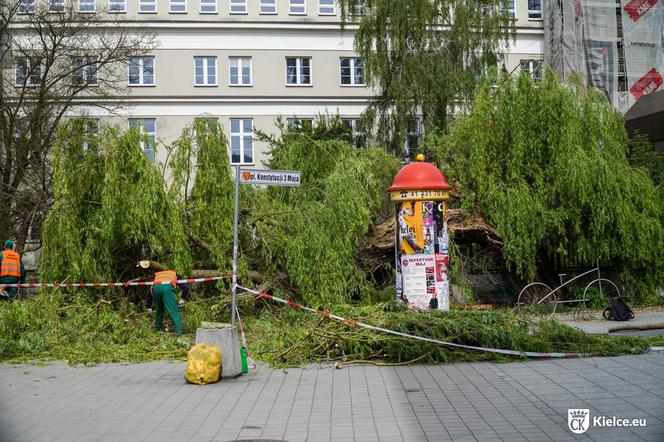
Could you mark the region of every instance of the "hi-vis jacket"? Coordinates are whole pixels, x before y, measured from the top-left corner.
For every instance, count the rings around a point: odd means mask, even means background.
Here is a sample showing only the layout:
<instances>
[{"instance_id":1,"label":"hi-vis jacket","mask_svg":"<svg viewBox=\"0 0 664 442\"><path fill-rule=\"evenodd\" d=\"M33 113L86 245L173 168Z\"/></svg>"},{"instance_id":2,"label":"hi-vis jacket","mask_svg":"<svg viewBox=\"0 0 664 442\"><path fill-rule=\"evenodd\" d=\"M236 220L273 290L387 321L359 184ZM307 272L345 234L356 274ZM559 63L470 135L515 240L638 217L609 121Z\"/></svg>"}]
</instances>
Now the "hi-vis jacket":
<instances>
[{"instance_id":1,"label":"hi-vis jacket","mask_svg":"<svg viewBox=\"0 0 664 442\"><path fill-rule=\"evenodd\" d=\"M3 250L2 253L2 260L0 266L0 277L9 276L15 277L19 278L24 279L24 271L20 255L19 253L12 250Z\"/></svg>"}]
</instances>

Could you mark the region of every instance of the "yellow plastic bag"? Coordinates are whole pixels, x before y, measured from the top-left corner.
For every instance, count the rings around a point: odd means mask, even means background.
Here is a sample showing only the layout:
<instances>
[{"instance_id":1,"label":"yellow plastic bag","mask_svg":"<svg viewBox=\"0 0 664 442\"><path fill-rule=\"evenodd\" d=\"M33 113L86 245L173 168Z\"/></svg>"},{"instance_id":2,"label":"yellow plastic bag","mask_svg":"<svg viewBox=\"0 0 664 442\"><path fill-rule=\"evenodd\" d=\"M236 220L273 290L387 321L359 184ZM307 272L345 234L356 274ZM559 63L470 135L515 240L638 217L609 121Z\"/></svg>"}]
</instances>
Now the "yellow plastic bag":
<instances>
[{"instance_id":1,"label":"yellow plastic bag","mask_svg":"<svg viewBox=\"0 0 664 442\"><path fill-rule=\"evenodd\" d=\"M187 359L187 367L184 376L186 382L197 384L206 384L219 382L221 370L221 350L219 346L215 345L201 343L196 345L190 349Z\"/></svg>"}]
</instances>

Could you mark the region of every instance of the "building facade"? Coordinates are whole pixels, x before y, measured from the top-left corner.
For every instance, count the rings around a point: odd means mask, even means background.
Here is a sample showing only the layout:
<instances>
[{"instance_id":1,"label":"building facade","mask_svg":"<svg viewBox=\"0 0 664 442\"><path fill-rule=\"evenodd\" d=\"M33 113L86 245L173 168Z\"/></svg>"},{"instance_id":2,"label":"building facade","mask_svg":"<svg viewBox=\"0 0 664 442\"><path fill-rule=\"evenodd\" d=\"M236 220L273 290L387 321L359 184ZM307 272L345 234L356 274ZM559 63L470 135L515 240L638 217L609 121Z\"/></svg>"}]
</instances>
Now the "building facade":
<instances>
[{"instance_id":1,"label":"building facade","mask_svg":"<svg viewBox=\"0 0 664 442\"><path fill-rule=\"evenodd\" d=\"M112 117L99 113L93 116L108 119L122 126L140 125L155 141L155 146L145 146L148 155L159 158L164 155L158 144L172 142L180 135L183 128L197 117L210 117L219 119L229 141L229 153L232 162L260 166L266 158L266 146L256 141L252 135L256 128L268 133L277 133L277 118L292 122L311 119L320 114L338 114L350 125L360 117L372 92L366 85L362 63L353 50L354 26L348 25L342 32L340 12L334 0L77 0L79 13L107 10L119 15L130 24L153 32L159 45L149 56L134 58L127 68L128 97L117 97L125 102L120 114ZM543 53L542 0L513 0L508 3L516 18L517 39L506 49L505 66L508 71L515 71L522 67L536 76L541 68ZM55 8L65 0L45 0ZM26 0L25 5L34 4L35 0Z\"/></svg>"}]
</instances>

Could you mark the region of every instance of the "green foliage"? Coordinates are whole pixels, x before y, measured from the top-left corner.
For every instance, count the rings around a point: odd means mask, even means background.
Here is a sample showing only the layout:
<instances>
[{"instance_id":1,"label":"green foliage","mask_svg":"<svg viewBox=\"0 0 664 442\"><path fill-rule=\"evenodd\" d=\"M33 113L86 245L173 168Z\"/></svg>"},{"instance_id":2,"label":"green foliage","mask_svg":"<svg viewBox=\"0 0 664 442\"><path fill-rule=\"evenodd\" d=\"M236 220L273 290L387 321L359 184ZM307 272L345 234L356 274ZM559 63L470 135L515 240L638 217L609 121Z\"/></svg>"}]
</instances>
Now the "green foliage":
<instances>
[{"instance_id":1,"label":"green foliage","mask_svg":"<svg viewBox=\"0 0 664 442\"><path fill-rule=\"evenodd\" d=\"M230 269L233 235L234 184L232 179L227 150L227 141L219 124L216 119L197 119L192 127L185 128L183 134L172 149L172 157L169 164L173 177L173 182L170 189L171 196L178 201L188 232L210 245L209 256L204 256L202 264L206 269L210 263L221 272L226 272Z\"/></svg>"},{"instance_id":2,"label":"green foliage","mask_svg":"<svg viewBox=\"0 0 664 442\"><path fill-rule=\"evenodd\" d=\"M630 166L626 156L627 137L622 116L614 110L600 93L586 89L578 82L562 85L553 72L547 70L542 81L537 82L524 74L516 79L504 78L495 89L489 82L478 90L470 115L458 118L447 136L434 135L428 142L429 149L434 150L440 166L452 180L458 179L461 184L463 206L468 209L479 210L487 221L496 227L504 242L503 257L519 274L529 278L534 276L538 259L552 252L576 254L583 263L608 262L621 266L633 285L637 280L642 284L637 290L651 290L663 281L664 257L660 251L664 240L664 202L647 174Z\"/></svg>"},{"instance_id":3,"label":"green foliage","mask_svg":"<svg viewBox=\"0 0 664 442\"><path fill-rule=\"evenodd\" d=\"M378 184L384 184L384 172L374 173L376 166L396 168L396 160L377 150L357 150L346 142L328 138L328 131L337 131L333 123L323 131L318 124L309 130L288 131L279 139L272 139L271 158L268 167L274 169L300 170L302 186L298 188L270 188L252 193L251 225L254 230L260 262L272 276L284 273L305 301L317 305L341 304L360 299L370 300L375 291L356 264L355 258L378 211L386 205L387 193ZM248 198L243 197L243 205Z\"/></svg>"},{"instance_id":4,"label":"green foliage","mask_svg":"<svg viewBox=\"0 0 664 442\"><path fill-rule=\"evenodd\" d=\"M410 311L395 302L361 307L337 306L334 313L377 326L412 334L452 342L484 347L546 352L558 351L587 353L596 352L608 355L642 353L650 346L662 342L662 338L630 338L589 335L554 320L531 319L508 310L487 312L462 310L423 312ZM260 317L247 320L247 327L250 331L252 352L275 366L294 366L324 360L372 360L379 363L390 362L401 363L411 361L430 363L482 360L507 360L507 357L491 353L463 350L435 345L362 329L305 314L300 311L285 308L276 313L265 310Z\"/></svg>"},{"instance_id":5,"label":"green foliage","mask_svg":"<svg viewBox=\"0 0 664 442\"><path fill-rule=\"evenodd\" d=\"M73 364L111 362L139 362L166 359L184 360L194 340L191 334L178 337L153 330L153 319L115 291L115 296L100 299L97 303L90 303L85 296L77 297L55 292L50 294L43 293L35 298L0 304L0 361L63 360ZM186 333L193 333L203 320L220 321L219 309L211 300L188 302L182 313ZM223 321L230 319L222 316Z\"/></svg>"},{"instance_id":6,"label":"green foliage","mask_svg":"<svg viewBox=\"0 0 664 442\"><path fill-rule=\"evenodd\" d=\"M647 135L638 132L629 140L628 151L628 157L630 164L634 167L644 169L651 177L653 181L658 187L660 191L664 190L662 186L664 182L664 155L660 152L655 151Z\"/></svg>"},{"instance_id":7,"label":"green foliage","mask_svg":"<svg viewBox=\"0 0 664 442\"><path fill-rule=\"evenodd\" d=\"M117 128L102 128L96 149L84 149L84 137L77 123L71 123L61 128L54 146L54 206L44 223L42 241L42 252L39 264L40 278L45 281L101 281L125 279L139 258L149 258L164 262L183 274L187 273L192 264L184 229L175 204L166 194L162 175L155 164L149 161L140 146L142 138L137 129L121 134Z\"/></svg>"},{"instance_id":8,"label":"green foliage","mask_svg":"<svg viewBox=\"0 0 664 442\"><path fill-rule=\"evenodd\" d=\"M501 51L500 44L515 37L513 22L504 0L482 0L476 1L454 0L362 0L362 15L358 17L357 0L340 0L343 21L359 21L359 28L355 35L355 48L364 63L366 82L377 89L377 95L371 102L366 115L369 120L377 119L377 134L380 141L397 153L401 153L413 115L421 115L425 130L445 127L452 106L461 98L468 97L472 92L480 73L489 66L496 66Z\"/></svg>"}]
</instances>

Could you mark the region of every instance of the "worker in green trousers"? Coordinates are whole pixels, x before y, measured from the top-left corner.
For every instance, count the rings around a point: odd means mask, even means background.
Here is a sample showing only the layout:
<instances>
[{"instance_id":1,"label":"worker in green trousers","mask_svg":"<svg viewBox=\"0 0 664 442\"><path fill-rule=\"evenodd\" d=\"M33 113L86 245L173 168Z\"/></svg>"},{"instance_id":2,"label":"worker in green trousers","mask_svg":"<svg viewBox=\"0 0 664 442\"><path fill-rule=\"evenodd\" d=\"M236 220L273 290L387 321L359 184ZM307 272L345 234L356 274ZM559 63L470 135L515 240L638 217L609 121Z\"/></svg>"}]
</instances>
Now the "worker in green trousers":
<instances>
[{"instance_id":1,"label":"worker in green trousers","mask_svg":"<svg viewBox=\"0 0 664 442\"><path fill-rule=\"evenodd\" d=\"M162 330L163 324L163 314L165 309L171 319L176 334L184 334L183 323L178 308L179 304L176 297L176 285L182 289L184 299L188 299L189 289L188 284L184 283L177 284L178 276L173 270L157 271L152 286L148 291L147 302L149 311L154 303L155 311L155 320L154 325L156 330Z\"/></svg>"},{"instance_id":2,"label":"worker in green trousers","mask_svg":"<svg viewBox=\"0 0 664 442\"><path fill-rule=\"evenodd\" d=\"M0 255L0 284L9 284L24 283L26 278L26 271L20 255L18 252L14 251L14 242L11 240L6 240L4 244L4 249ZM18 287L7 287L5 288L0 288L0 299L11 299L15 297L18 291Z\"/></svg>"}]
</instances>

